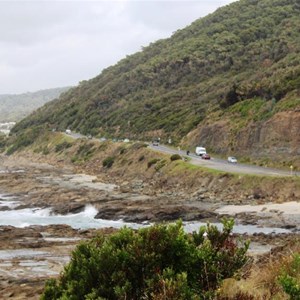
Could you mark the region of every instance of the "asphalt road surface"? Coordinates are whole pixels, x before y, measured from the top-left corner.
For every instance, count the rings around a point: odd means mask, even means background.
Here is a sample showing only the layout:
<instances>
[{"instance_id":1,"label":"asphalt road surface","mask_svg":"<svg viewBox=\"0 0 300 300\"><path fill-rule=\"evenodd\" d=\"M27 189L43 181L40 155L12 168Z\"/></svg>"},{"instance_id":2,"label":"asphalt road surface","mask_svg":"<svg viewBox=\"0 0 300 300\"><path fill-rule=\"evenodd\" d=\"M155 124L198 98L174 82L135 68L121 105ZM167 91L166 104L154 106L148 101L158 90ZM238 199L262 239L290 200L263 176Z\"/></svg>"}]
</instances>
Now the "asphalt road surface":
<instances>
[{"instance_id":1,"label":"asphalt road surface","mask_svg":"<svg viewBox=\"0 0 300 300\"><path fill-rule=\"evenodd\" d=\"M225 160L220 159L211 157L211 160L205 160L193 153L192 152L187 156L186 151L181 150L177 150L164 145L153 146L151 143L149 147L154 150L160 152L170 154L179 154L184 157L189 157L190 159L189 163L221 171L228 172L236 173L257 175L276 176L300 176L300 172L295 172L263 167L251 165L242 164L238 163L234 164L233 163L229 163Z\"/></svg>"}]
</instances>

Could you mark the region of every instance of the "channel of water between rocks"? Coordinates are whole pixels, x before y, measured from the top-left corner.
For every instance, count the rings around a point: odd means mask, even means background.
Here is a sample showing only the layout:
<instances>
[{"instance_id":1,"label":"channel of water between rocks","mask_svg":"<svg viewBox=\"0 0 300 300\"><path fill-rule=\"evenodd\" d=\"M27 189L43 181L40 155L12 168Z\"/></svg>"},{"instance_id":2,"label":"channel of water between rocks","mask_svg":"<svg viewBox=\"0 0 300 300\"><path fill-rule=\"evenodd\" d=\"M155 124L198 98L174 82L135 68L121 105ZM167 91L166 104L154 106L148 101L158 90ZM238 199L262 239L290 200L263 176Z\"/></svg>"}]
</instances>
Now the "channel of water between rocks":
<instances>
[{"instance_id":1,"label":"channel of water between rocks","mask_svg":"<svg viewBox=\"0 0 300 300\"><path fill-rule=\"evenodd\" d=\"M51 213L51 208L28 208L15 210L14 208L18 206L19 200L12 195L0 195L0 207L6 207L9 209L7 210L0 211L0 226L5 226L24 227L34 225L39 225L66 224L76 229L105 228L110 227L119 229L118 228L125 226L135 229L151 225L149 222L137 223L124 222L123 220L114 220L94 219L98 212L94 206L90 204L86 205L84 211L79 213L63 215L55 214ZM288 229L272 227L265 227L257 225L246 225L236 224L233 230L234 233L245 234L263 233L267 234L292 233ZM200 226L206 225L206 223L194 221L189 222L184 222L184 227L187 232L192 232L198 230ZM230 210L243 211L237 206L228 206L226 210L219 209L220 213L230 213ZM222 229L222 223L211 223L218 227ZM251 206L252 211L254 210L261 211L260 205L258 209Z\"/></svg>"}]
</instances>

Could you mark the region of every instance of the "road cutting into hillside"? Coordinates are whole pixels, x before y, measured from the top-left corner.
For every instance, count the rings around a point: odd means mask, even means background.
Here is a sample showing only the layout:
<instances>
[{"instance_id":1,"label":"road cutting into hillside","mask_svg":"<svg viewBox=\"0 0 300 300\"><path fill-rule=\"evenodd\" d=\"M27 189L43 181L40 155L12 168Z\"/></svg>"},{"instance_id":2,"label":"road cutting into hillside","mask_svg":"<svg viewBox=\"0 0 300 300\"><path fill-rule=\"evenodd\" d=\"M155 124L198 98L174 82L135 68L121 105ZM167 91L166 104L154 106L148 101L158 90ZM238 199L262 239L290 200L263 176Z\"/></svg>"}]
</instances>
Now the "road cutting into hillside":
<instances>
[{"instance_id":1,"label":"road cutting into hillside","mask_svg":"<svg viewBox=\"0 0 300 300\"><path fill-rule=\"evenodd\" d=\"M300 176L300 172L298 171L284 170L244 164L238 163L235 164L229 163L225 160L213 157L209 160L205 160L195 154L191 153L187 154L186 150L179 150L162 144L156 145L149 144L149 148L156 151L163 153L170 154L178 154L189 159L188 162L194 165L200 166L224 172L243 174L255 175L268 176L289 176L291 177L296 176ZM75 139L82 138L88 138L82 134L74 133L73 132L67 135Z\"/></svg>"},{"instance_id":2,"label":"road cutting into hillside","mask_svg":"<svg viewBox=\"0 0 300 300\"><path fill-rule=\"evenodd\" d=\"M178 154L182 156L190 159L189 163L200 166L220 171L234 173L247 174L251 175L274 176L300 176L300 172L282 170L251 165L241 164L239 163L235 164L229 163L225 160L213 157L209 160L205 160L198 156L192 153L186 154L186 151L182 150L177 150L173 148L163 145L154 146L149 144L149 148L159 152L170 154Z\"/></svg>"}]
</instances>

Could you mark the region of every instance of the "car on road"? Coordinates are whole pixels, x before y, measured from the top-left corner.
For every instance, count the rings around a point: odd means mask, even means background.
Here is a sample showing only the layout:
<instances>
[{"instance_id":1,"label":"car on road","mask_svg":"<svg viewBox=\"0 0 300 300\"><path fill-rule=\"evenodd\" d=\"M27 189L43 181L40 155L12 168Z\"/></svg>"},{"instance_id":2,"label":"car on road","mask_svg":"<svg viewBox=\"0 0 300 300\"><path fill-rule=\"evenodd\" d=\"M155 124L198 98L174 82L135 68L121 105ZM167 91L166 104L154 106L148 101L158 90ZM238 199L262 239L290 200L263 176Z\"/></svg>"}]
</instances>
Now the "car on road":
<instances>
[{"instance_id":1,"label":"car on road","mask_svg":"<svg viewBox=\"0 0 300 300\"><path fill-rule=\"evenodd\" d=\"M229 156L227 160L229 164L230 163L237 163L237 159L235 157L231 156Z\"/></svg>"},{"instance_id":2,"label":"car on road","mask_svg":"<svg viewBox=\"0 0 300 300\"><path fill-rule=\"evenodd\" d=\"M157 140L153 140L152 143L153 146L159 146L159 141Z\"/></svg>"},{"instance_id":3,"label":"car on road","mask_svg":"<svg viewBox=\"0 0 300 300\"><path fill-rule=\"evenodd\" d=\"M201 159L210 160L211 159L210 155L206 153L204 153L201 157L203 158Z\"/></svg>"}]
</instances>

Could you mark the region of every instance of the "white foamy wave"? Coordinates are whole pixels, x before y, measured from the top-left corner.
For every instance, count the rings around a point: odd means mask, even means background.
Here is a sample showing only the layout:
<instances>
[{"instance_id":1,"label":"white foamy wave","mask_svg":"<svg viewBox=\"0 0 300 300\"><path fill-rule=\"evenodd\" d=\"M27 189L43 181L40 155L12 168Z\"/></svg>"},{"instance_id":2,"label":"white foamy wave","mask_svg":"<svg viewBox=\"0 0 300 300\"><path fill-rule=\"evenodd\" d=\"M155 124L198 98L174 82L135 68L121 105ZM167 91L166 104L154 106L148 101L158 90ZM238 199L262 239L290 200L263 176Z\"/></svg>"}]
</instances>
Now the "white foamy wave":
<instances>
[{"instance_id":1,"label":"white foamy wave","mask_svg":"<svg viewBox=\"0 0 300 300\"><path fill-rule=\"evenodd\" d=\"M34 214L41 217L49 217L51 214L51 210L50 208L47 208L43 209L34 209L32 210L33 214Z\"/></svg>"},{"instance_id":2,"label":"white foamy wave","mask_svg":"<svg viewBox=\"0 0 300 300\"><path fill-rule=\"evenodd\" d=\"M0 207L5 207L5 206L10 208L14 208L19 205L19 203L15 201L0 201Z\"/></svg>"},{"instance_id":3,"label":"white foamy wave","mask_svg":"<svg viewBox=\"0 0 300 300\"><path fill-rule=\"evenodd\" d=\"M86 205L84 210L82 214L86 217L93 218L97 215L98 211L93 205Z\"/></svg>"},{"instance_id":4,"label":"white foamy wave","mask_svg":"<svg viewBox=\"0 0 300 300\"><path fill-rule=\"evenodd\" d=\"M149 226L150 224L127 223L121 220L112 220L96 219L94 218L97 213L97 209L92 205L87 205L84 211L78 214L58 215L54 215L51 213L51 209L47 208L43 209L36 208L32 209L26 208L27 209L16 210L0 211L0 225L9 225L17 227L24 227L32 225L42 225L61 224L65 224L77 229L98 228L105 228L107 227L120 228L125 225L136 229L142 227ZM234 228L234 232L241 233L248 233L252 234L258 232L262 232L267 234L274 233L287 233L291 231L279 228L263 228L253 225L236 225ZM196 222L185 222L184 224L186 232L198 231L200 226L207 224ZM221 229L223 225L219 224L214 224Z\"/></svg>"}]
</instances>

